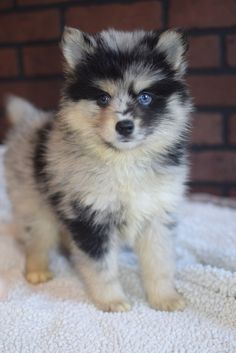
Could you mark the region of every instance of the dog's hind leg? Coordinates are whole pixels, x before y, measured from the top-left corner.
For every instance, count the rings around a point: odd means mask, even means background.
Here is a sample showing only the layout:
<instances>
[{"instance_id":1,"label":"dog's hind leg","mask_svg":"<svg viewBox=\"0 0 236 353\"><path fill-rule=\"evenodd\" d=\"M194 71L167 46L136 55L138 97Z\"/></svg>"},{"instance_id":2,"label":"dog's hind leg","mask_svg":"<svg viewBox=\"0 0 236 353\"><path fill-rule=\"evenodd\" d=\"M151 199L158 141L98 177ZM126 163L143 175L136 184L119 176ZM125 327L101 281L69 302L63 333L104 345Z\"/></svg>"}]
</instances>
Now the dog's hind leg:
<instances>
[{"instance_id":1,"label":"dog's hind leg","mask_svg":"<svg viewBox=\"0 0 236 353\"><path fill-rule=\"evenodd\" d=\"M25 276L29 283L36 284L45 282L51 279L53 275L49 268L49 254L51 249L57 247L58 239L58 235L59 231L57 226L49 216L49 215L42 211L41 213L36 215L34 220L29 225L25 227L27 232L29 233L24 244L26 257Z\"/></svg>"}]
</instances>

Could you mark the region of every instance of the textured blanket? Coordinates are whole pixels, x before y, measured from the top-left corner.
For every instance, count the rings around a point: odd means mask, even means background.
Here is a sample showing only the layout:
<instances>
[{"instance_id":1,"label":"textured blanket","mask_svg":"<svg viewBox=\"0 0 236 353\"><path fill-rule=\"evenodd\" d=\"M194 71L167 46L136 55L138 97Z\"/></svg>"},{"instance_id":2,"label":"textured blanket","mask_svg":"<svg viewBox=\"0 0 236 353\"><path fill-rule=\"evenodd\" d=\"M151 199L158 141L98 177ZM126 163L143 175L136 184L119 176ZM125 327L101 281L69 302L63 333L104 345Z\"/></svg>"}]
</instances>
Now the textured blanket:
<instances>
[{"instance_id":1,"label":"textured blanket","mask_svg":"<svg viewBox=\"0 0 236 353\"><path fill-rule=\"evenodd\" d=\"M178 227L176 239L177 267L176 286L186 299L187 307L183 312L170 313L151 310L145 300L140 282L135 256L128 252L123 252L120 259L121 265L121 280L133 306L129 313L104 313L97 310L88 300L82 284L66 259L61 254L52 253L51 264L56 277L48 283L36 286L29 285L23 277L24 257L21 249L16 243L12 234L12 225L8 224L10 217L10 208L4 185L2 158L3 150L0 150L0 296L0 353L140 353L236 353L236 271L236 220L236 209L216 205L208 202L188 201L181 210L181 222Z\"/></svg>"}]
</instances>

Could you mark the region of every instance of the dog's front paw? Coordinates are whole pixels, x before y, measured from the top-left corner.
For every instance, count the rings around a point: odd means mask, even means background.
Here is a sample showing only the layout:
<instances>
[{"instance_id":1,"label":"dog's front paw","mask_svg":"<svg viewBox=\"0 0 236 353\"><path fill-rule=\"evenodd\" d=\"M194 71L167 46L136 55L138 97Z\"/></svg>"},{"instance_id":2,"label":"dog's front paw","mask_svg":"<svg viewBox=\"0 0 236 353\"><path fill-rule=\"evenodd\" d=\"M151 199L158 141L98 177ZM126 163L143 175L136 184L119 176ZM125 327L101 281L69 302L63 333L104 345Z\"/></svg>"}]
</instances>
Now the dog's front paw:
<instances>
[{"instance_id":1,"label":"dog's front paw","mask_svg":"<svg viewBox=\"0 0 236 353\"><path fill-rule=\"evenodd\" d=\"M181 295L180 295L176 292L169 296L161 297L163 296L157 296L154 298L149 298L149 302L151 307L154 309L162 311L170 311L183 310L185 307L185 302Z\"/></svg>"},{"instance_id":2,"label":"dog's front paw","mask_svg":"<svg viewBox=\"0 0 236 353\"><path fill-rule=\"evenodd\" d=\"M33 271L27 272L25 278L26 276L27 281L32 284L37 284L46 282L52 279L53 277L53 276L52 272L48 270L46 271L40 270L42 271Z\"/></svg>"},{"instance_id":3,"label":"dog's front paw","mask_svg":"<svg viewBox=\"0 0 236 353\"><path fill-rule=\"evenodd\" d=\"M116 299L118 300L113 300L105 302L96 302L95 304L97 308L105 312L126 312L130 310L131 308L131 306L129 302L125 299Z\"/></svg>"}]
</instances>

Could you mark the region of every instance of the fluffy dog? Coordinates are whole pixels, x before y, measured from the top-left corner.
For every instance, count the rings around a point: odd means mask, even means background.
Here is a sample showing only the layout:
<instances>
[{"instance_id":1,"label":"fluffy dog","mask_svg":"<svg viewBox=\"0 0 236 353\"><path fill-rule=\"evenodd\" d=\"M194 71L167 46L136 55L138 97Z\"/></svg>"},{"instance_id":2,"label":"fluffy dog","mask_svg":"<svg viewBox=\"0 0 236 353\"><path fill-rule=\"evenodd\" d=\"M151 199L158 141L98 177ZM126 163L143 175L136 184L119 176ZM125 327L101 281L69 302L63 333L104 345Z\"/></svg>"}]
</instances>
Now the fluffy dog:
<instances>
[{"instance_id":1,"label":"fluffy dog","mask_svg":"<svg viewBox=\"0 0 236 353\"><path fill-rule=\"evenodd\" d=\"M19 237L24 244L26 255L26 279L32 283L41 283L53 277L49 268L48 257L50 249L56 246L62 232L70 238L72 258L86 285L89 295L97 307L105 311L125 311L131 308L119 281L117 255L119 245L124 242L135 249L139 260L145 292L151 307L160 310L173 310L183 308L184 303L174 286L174 259L171 241L173 222L184 193L187 174L186 143L191 102L184 80L186 43L183 35L177 31L166 31L160 34L154 31L121 32L113 30L104 31L93 36L71 28L65 28L61 47L65 58L65 80L59 110L54 114L42 112L20 98L10 98L8 104L9 114L15 125L8 139L8 147L5 160L9 193L18 227Z\"/></svg>"}]
</instances>

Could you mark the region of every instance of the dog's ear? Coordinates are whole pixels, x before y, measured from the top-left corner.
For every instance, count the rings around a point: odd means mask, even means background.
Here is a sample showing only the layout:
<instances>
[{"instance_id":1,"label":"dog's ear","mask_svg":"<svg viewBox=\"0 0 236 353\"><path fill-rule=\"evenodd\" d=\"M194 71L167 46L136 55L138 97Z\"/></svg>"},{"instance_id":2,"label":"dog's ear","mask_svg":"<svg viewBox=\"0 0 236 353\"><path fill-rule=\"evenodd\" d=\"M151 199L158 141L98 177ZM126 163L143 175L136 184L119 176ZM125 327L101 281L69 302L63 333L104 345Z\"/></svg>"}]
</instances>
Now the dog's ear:
<instances>
[{"instance_id":1,"label":"dog's ear","mask_svg":"<svg viewBox=\"0 0 236 353\"><path fill-rule=\"evenodd\" d=\"M65 27L62 38L61 45L62 51L66 61L70 69L74 69L79 62L82 58L85 53L88 53L93 51L96 44L94 37L77 29L69 27Z\"/></svg>"},{"instance_id":2,"label":"dog's ear","mask_svg":"<svg viewBox=\"0 0 236 353\"><path fill-rule=\"evenodd\" d=\"M181 75L185 74L186 68L186 64L184 56L188 48L188 45L186 35L182 32L178 30L167 30L160 35L158 40L157 47L159 51L165 54L166 58L169 63L173 68L175 70Z\"/></svg>"}]
</instances>

